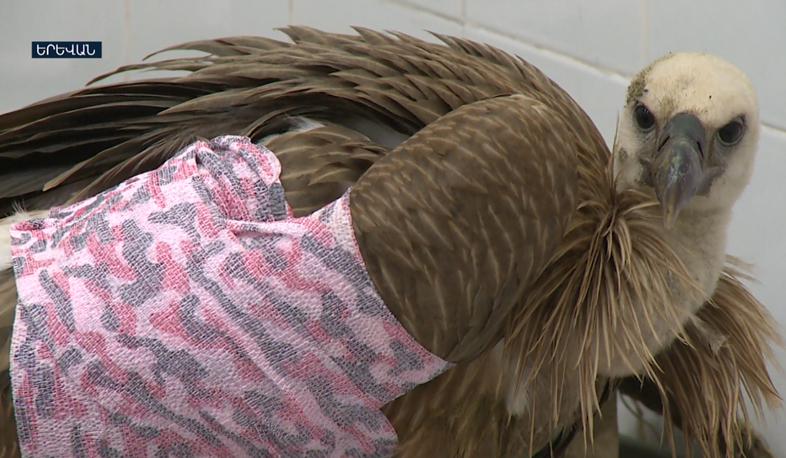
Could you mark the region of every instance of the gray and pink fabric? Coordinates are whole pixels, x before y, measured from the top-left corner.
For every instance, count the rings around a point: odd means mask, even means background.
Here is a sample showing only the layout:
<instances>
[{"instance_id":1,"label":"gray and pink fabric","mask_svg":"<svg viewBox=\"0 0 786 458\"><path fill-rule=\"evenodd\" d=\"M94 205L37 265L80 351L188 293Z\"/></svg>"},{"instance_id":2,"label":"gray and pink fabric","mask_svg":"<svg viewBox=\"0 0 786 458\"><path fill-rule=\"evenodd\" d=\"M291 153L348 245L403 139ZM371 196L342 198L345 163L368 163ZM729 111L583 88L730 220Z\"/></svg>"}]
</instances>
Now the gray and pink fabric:
<instances>
[{"instance_id":1,"label":"gray and pink fabric","mask_svg":"<svg viewBox=\"0 0 786 458\"><path fill-rule=\"evenodd\" d=\"M395 431L378 408L443 371L450 365L427 351L406 332L381 301L365 269L353 234L348 195L309 217L293 218L279 180L280 164L272 153L242 137L226 137L192 144L156 170L138 176L95 197L68 207L53 209L48 218L23 222L12 227L13 259L19 297L13 340L11 375L22 456L93 457L376 457L390 455L396 443Z\"/></svg>"}]
</instances>

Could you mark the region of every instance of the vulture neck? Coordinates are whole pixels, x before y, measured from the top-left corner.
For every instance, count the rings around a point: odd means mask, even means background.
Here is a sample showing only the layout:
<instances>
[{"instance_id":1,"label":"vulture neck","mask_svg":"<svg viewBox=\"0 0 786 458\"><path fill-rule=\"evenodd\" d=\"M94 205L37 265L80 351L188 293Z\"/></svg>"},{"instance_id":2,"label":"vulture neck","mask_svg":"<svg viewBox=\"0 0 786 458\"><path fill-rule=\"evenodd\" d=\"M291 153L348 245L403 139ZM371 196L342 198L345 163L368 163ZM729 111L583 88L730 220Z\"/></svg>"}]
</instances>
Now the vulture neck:
<instances>
[{"instance_id":1,"label":"vulture neck","mask_svg":"<svg viewBox=\"0 0 786 458\"><path fill-rule=\"evenodd\" d=\"M711 297L714 292L726 258L726 245L727 229L731 214L731 208L701 209L684 208L670 230L665 229L671 246L680 257L691 275L691 279L706 297ZM686 304L686 312L693 315L704 302Z\"/></svg>"},{"instance_id":2,"label":"vulture neck","mask_svg":"<svg viewBox=\"0 0 786 458\"><path fill-rule=\"evenodd\" d=\"M643 332L644 342L653 356L670 344L676 336L674 325L678 323L682 329L692 319L703 305L713 296L726 261L726 236L732 208L705 208L689 205L681 211L672 229L662 228L662 238L678 257L684 266L689 282L676 280L674 273L666 269L666 285L669 291L672 319L667 319L653 311L662 306L657 298L652 298L651 306L642 308L640 304L635 313L640 316L650 315L655 333ZM644 369L648 364L643 360L629 359L633 367L618 358L609 359L605 370L600 371L611 377L627 376ZM655 201L654 192L651 197Z\"/></svg>"}]
</instances>

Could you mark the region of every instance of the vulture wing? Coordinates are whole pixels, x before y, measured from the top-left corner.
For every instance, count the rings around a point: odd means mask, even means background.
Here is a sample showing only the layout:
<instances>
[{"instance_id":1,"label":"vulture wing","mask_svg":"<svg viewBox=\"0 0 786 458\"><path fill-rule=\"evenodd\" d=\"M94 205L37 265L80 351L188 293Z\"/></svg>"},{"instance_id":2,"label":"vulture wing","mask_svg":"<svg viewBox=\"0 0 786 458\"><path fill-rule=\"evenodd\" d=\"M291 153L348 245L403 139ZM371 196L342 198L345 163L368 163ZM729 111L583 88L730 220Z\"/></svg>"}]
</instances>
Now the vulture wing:
<instances>
[{"instance_id":1,"label":"vulture wing","mask_svg":"<svg viewBox=\"0 0 786 458\"><path fill-rule=\"evenodd\" d=\"M573 132L585 142L589 160L605 165L610 153L590 118L563 90L536 68L493 47L455 38L439 36L448 46L429 43L401 34L390 35L358 28L359 35L337 35L302 27L284 28L294 44L261 38L237 37L188 43L171 49L193 49L212 53L205 57L176 59L120 68L118 72L147 69L188 71L186 76L126 82L90 88L48 99L0 117L0 215L9 213L14 203L21 201L27 209L44 208L94 195L135 175L156 167L193 140L229 134L250 136L254 141L290 131L298 116L349 128L378 146L393 147L430 123L460 106L499 95L521 93L541 102L561 116ZM352 164L361 174L370 163L363 161ZM336 156L322 158L332 165Z\"/></svg>"},{"instance_id":2,"label":"vulture wing","mask_svg":"<svg viewBox=\"0 0 786 458\"><path fill-rule=\"evenodd\" d=\"M351 193L351 207L356 237L367 268L385 303L408 331L430 351L452 362L472 360L500 337L500 329L529 286L555 254L578 203L576 139L563 119L545 105L521 94L485 100L461 107L424 128L375 165L359 179Z\"/></svg>"}]
</instances>

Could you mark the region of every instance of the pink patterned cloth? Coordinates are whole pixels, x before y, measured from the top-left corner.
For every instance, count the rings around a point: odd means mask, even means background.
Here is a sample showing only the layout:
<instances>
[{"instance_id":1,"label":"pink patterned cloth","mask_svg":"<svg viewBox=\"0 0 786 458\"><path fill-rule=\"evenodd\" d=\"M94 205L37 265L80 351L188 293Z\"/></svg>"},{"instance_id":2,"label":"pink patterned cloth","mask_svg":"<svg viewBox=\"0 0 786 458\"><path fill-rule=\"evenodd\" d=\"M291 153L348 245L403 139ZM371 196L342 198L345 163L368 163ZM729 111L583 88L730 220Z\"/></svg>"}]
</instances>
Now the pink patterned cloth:
<instances>
[{"instance_id":1,"label":"pink patterned cloth","mask_svg":"<svg viewBox=\"0 0 786 458\"><path fill-rule=\"evenodd\" d=\"M272 153L241 137L219 137L210 142L196 142L154 171L133 178L93 198L68 207L52 209L48 218L22 222L11 228L13 263L20 297L13 336L11 375L22 456L93 457L381 457L394 453L396 433L379 408L419 384L429 381L450 365L424 349L401 326L380 299L366 271L354 237L349 209L349 194L311 216L294 219L279 181L280 164Z\"/></svg>"}]
</instances>

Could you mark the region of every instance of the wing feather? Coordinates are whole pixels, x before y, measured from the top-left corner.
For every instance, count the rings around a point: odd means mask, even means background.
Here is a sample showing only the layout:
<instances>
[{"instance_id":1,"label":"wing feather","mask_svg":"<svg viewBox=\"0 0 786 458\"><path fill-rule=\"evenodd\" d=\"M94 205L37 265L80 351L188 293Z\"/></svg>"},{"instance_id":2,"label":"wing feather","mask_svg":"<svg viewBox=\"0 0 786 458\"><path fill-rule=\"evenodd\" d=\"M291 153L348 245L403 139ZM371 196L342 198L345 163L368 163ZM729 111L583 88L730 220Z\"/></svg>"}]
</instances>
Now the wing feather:
<instances>
[{"instance_id":1,"label":"wing feather","mask_svg":"<svg viewBox=\"0 0 786 458\"><path fill-rule=\"evenodd\" d=\"M577 205L577 141L563 119L541 103L520 94L486 100L463 106L426 127L372 166L358 181L351 193L351 208L356 236L364 261L385 303L410 333L432 352L455 363L473 359L499 339L501 326L528 288L557 250Z\"/></svg>"},{"instance_id":2,"label":"wing feather","mask_svg":"<svg viewBox=\"0 0 786 458\"><path fill-rule=\"evenodd\" d=\"M184 76L124 82L88 88L54 97L0 117L0 214L7 214L15 203L54 202L60 205L73 198L73 183L89 181L76 198L87 197L108 188L135 174L157 167L187 141L224 134L250 135L256 140L288 130L292 116L304 116L349 127L358 117L408 136L460 106L499 95L521 93L547 105L564 117L574 131L583 135L593 151L608 153L601 137L584 112L561 89L536 68L497 49L458 38L439 36L448 46L430 43L403 34L378 32L357 27L358 35L333 34L295 26L282 29L294 43L255 37L231 37L185 43L166 50L194 50L206 52L206 56L157 61L122 67L111 74L144 70L174 70L190 72ZM58 169L58 175L34 173L45 164ZM7 177L15 174L32 178L22 186Z\"/></svg>"}]
</instances>

